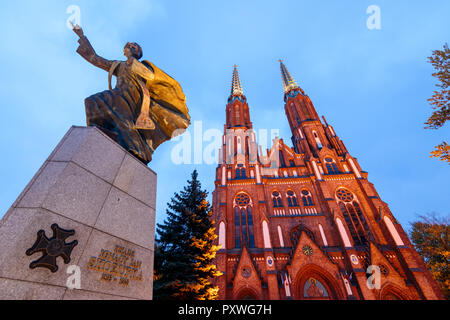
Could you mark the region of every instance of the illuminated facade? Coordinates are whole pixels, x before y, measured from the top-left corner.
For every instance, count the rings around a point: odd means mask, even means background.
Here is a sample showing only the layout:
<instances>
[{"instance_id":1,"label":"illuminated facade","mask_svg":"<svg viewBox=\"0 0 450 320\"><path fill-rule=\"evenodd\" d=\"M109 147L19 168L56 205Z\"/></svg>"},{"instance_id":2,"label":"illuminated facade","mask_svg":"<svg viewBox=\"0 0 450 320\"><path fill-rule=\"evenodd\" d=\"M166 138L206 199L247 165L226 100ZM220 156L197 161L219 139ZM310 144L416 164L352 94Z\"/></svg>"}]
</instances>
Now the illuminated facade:
<instances>
[{"instance_id":1,"label":"illuminated facade","mask_svg":"<svg viewBox=\"0 0 450 320\"><path fill-rule=\"evenodd\" d=\"M280 60L284 94L285 111L292 133L292 147L277 137L264 157L258 148L252 126L247 99L243 92L236 66L233 71L231 93L226 106L226 121L213 195L214 219L221 249L217 252L216 263L224 275L216 279L220 299L442 299L442 294L400 224L395 219L386 203L381 200L377 192L358 162L348 151L331 126L325 120L321 121L309 96L300 88ZM376 271L368 284L370 265Z\"/></svg>"}]
</instances>

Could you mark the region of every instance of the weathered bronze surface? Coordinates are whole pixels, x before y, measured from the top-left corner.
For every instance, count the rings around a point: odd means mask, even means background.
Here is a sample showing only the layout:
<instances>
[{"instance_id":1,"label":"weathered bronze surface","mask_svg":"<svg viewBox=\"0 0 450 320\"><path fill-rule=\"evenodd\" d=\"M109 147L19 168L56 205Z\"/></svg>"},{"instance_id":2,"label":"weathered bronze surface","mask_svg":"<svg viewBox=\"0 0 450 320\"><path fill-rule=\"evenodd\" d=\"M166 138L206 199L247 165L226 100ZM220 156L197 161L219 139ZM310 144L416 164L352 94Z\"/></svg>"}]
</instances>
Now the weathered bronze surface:
<instances>
[{"instance_id":1,"label":"weathered bronze surface","mask_svg":"<svg viewBox=\"0 0 450 320\"><path fill-rule=\"evenodd\" d=\"M40 258L30 263L29 267L33 269L37 267L41 267L49 269L53 273L59 269L55 259L59 256L63 258L65 264L70 263L70 256L73 249L79 242L75 240L69 243L65 243L65 239L75 234L75 230L66 230L61 228L56 224L52 224L51 228L53 231L53 235L50 239L46 237L44 230L39 230L37 234L37 239L32 247L26 251L26 255L30 256L31 255L38 252L42 252L43 254Z\"/></svg>"},{"instance_id":2,"label":"weathered bronze surface","mask_svg":"<svg viewBox=\"0 0 450 320\"><path fill-rule=\"evenodd\" d=\"M109 90L95 94L85 99L87 125L97 126L111 137L132 154L146 164L151 161L154 150L163 142L184 131L190 123L190 118L186 104L186 99L181 87L178 82L147 60L139 61L142 57L142 49L137 43L127 43L124 48L124 55L128 57L126 61L118 61L108 60L97 55L90 43L79 26L74 26L74 32L80 37L77 52L89 62L109 73ZM117 77L116 88L111 87L112 74Z\"/></svg>"}]
</instances>

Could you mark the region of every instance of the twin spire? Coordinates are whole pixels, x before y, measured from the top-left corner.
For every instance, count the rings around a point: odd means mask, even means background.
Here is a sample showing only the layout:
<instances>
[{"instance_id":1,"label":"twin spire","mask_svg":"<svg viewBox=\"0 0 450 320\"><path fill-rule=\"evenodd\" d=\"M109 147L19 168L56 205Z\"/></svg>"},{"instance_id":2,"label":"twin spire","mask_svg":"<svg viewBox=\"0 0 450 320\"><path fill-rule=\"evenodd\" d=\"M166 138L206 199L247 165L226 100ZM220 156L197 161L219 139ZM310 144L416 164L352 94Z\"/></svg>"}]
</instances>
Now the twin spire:
<instances>
[{"instance_id":1,"label":"twin spire","mask_svg":"<svg viewBox=\"0 0 450 320\"><path fill-rule=\"evenodd\" d=\"M231 89L231 95L243 95L243 91L241 85L239 77L239 74L237 69L237 65L234 65L233 68L234 68L233 73Z\"/></svg>"},{"instance_id":2,"label":"twin spire","mask_svg":"<svg viewBox=\"0 0 450 320\"><path fill-rule=\"evenodd\" d=\"M281 73L283 84L285 94L286 93L293 89L299 88L299 87L296 82L290 74L285 65L284 65L282 60L279 60L280 64ZM239 77L239 74L237 69L237 65L234 65L231 88L231 96L239 95L243 95L243 92Z\"/></svg>"},{"instance_id":3,"label":"twin spire","mask_svg":"<svg viewBox=\"0 0 450 320\"><path fill-rule=\"evenodd\" d=\"M282 60L279 60L280 64L281 73L283 84L285 94L286 93L293 89L298 88L300 88L299 87L296 82L292 77L286 67L283 63Z\"/></svg>"}]
</instances>

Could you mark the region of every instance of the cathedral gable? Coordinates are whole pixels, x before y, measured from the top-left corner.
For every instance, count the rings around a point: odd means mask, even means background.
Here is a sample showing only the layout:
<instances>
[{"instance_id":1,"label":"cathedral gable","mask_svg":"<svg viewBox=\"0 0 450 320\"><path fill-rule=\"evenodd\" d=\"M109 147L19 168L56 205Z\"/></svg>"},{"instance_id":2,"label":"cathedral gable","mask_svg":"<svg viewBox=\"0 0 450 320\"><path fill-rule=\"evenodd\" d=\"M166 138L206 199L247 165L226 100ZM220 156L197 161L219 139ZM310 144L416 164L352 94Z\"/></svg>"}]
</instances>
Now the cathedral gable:
<instances>
[{"instance_id":1,"label":"cathedral gable","mask_svg":"<svg viewBox=\"0 0 450 320\"><path fill-rule=\"evenodd\" d=\"M253 261L246 247L244 247L235 270L233 280L232 278L234 296L240 295L240 292L249 290L259 295L260 298L262 298L262 285L261 280L262 278Z\"/></svg>"},{"instance_id":2,"label":"cathedral gable","mask_svg":"<svg viewBox=\"0 0 450 320\"><path fill-rule=\"evenodd\" d=\"M380 286L379 290L375 289L377 290L379 295L388 288L395 290L397 294L401 292L402 298L407 296L406 292L410 292L410 290L406 287L405 280L397 271L395 267L391 263L377 247L376 245L371 242L370 245L370 262L372 266L378 266L380 273L381 278L380 281Z\"/></svg>"},{"instance_id":3,"label":"cathedral gable","mask_svg":"<svg viewBox=\"0 0 450 320\"><path fill-rule=\"evenodd\" d=\"M304 265L314 263L312 264L317 264L322 267L326 266L328 270L337 271L337 267L333 261L329 258L312 239L308 236L306 232L302 231L298 242L291 256L291 258L288 264L290 265L292 269L299 268Z\"/></svg>"},{"instance_id":4,"label":"cathedral gable","mask_svg":"<svg viewBox=\"0 0 450 320\"><path fill-rule=\"evenodd\" d=\"M288 272L293 280L292 286L293 286L294 297L299 294L304 279L311 276L315 279L319 278L322 279L323 283L326 283L333 293L334 297L344 297L340 289L340 283L341 279L338 266L325 254L307 234L306 232L302 232L298 243L290 261L287 266Z\"/></svg>"}]
</instances>

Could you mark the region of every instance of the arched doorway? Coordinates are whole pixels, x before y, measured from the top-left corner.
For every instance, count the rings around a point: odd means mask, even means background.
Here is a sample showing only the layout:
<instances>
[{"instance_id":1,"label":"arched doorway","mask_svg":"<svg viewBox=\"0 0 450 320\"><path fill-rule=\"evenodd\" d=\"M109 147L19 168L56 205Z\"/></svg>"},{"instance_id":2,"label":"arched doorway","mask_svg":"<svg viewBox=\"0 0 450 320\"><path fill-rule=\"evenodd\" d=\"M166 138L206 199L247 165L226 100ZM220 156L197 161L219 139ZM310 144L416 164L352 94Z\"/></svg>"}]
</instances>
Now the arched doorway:
<instances>
[{"instance_id":1,"label":"arched doorway","mask_svg":"<svg viewBox=\"0 0 450 320\"><path fill-rule=\"evenodd\" d=\"M300 300L338 300L342 298L338 285L331 275L320 267L315 265L309 265L299 272L296 278L296 282L294 298Z\"/></svg>"},{"instance_id":2,"label":"arched doorway","mask_svg":"<svg viewBox=\"0 0 450 320\"><path fill-rule=\"evenodd\" d=\"M259 300L257 293L253 290L249 288L245 288L241 290L236 295L236 300Z\"/></svg>"},{"instance_id":3,"label":"arched doorway","mask_svg":"<svg viewBox=\"0 0 450 320\"><path fill-rule=\"evenodd\" d=\"M246 293L245 295L241 296L242 297L238 300L258 300L250 293Z\"/></svg>"},{"instance_id":4,"label":"arched doorway","mask_svg":"<svg viewBox=\"0 0 450 320\"><path fill-rule=\"evenodd\" d=\"M400 297L393 292L389 292L384 295L382 300L402 300L401 297Z\"/></svg>"},{"instance_id":5,"label":"arched doorway","mask_svg":"<svg viewBox=\"0 0 450 320\"><path fill-rule=\"evenodd\" d=\"M388 284L381 290L379 298L381 300L408 300L408 297L399 289L390 284Z\"/></svg>"}]
</instances>

